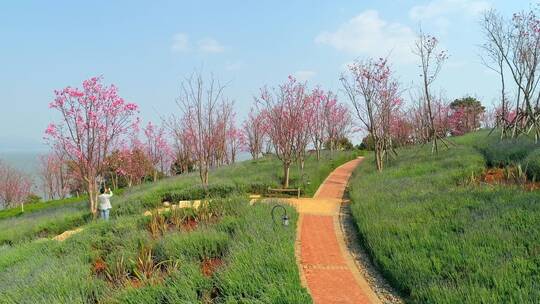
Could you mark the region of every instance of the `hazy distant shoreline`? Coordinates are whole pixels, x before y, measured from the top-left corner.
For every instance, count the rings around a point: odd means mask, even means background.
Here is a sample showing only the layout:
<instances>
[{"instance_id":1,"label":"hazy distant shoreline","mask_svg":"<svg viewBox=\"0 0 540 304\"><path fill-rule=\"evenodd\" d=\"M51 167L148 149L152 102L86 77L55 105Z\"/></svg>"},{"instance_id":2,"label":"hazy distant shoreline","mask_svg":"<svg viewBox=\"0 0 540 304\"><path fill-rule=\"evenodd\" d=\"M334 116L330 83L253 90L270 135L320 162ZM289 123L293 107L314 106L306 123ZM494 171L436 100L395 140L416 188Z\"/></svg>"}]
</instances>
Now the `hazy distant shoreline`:
<instances>
[{"instance_id":1,"label":"hazy distant shoreline","mask_svg":"<svg viewBox=\"0 0 540 304\"><path fill-rule=\"evenodd\" d=\"M39 175L39 156L47 153L44 151L0 151L0 160L29 175L32 179L34 187L31 191L36 194L43 197L43 193L41 185L41 181Z\"/></svg>"}]
</instances>

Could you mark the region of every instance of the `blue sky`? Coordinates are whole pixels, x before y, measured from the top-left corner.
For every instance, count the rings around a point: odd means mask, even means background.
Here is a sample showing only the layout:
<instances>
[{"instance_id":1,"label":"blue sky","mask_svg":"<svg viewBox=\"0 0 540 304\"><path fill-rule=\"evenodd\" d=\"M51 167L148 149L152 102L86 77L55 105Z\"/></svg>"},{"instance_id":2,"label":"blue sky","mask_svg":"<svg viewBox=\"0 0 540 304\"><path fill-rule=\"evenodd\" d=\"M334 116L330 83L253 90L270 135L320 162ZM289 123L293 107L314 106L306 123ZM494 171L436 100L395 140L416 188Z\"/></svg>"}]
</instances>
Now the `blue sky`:
<instances>
[{"instance_id":1,"label":"blue sky","mask_svg":"<svg viewBox=\"0 0 540 304\"><path fill-rule=\"evenodd\" d=\"M318 84L334 91L340 91L339 75L354 58L389 56L404 87L410 87L419 80L417 65L411 51L415 33L421 23L424 30L437 36L451 56L435 85L450 99L473 93L489 105L498 95L498 77L480 64L478 44L483 40L478 24L479 14L486 8L493 7L507 15L530 6L530 1L448 0L414 1L403 0L385 1L217 1L3 1L0 6L0 150L44 149L42 137L47 123L57 118L48 105L53 96L53 90L69 86L79 86L83 79L102 74L107 82L119 86L121 96L140 105L142 119L155 121L177 110L175 102L181 79L196 69L214 73L220 80L230 82L225 94L235 101L238 116L242 118L249 109L254 96L263 85L276 86L291 74L313 86Z\"/></svg>"}]
</instances>

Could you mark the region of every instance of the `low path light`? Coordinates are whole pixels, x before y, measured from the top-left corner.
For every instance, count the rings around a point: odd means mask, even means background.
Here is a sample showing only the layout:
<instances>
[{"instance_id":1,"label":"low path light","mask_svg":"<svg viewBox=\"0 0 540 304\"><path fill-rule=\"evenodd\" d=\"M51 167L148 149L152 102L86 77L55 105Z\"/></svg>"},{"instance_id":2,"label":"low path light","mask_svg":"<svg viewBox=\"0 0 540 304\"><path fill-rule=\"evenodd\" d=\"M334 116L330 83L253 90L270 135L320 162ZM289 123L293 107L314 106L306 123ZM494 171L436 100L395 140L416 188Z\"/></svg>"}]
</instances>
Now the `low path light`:
<instances>
[{"instance_id":1,"label":"low path light","mask_svg":"<svg viewBox=\"0 0 540 304\"><path fill-rule=\"evenodd\" d=\"M278 204L274 206L271 211L272 218L274 222L274 224L277 224L275 214L275 210L278 209L282 209L283 211L283 213L281 217L282 225L284 226L288 226L289 224L289 218L287 214L287 211L285 207L279 204Z\"/></svg>"}]
</instances>

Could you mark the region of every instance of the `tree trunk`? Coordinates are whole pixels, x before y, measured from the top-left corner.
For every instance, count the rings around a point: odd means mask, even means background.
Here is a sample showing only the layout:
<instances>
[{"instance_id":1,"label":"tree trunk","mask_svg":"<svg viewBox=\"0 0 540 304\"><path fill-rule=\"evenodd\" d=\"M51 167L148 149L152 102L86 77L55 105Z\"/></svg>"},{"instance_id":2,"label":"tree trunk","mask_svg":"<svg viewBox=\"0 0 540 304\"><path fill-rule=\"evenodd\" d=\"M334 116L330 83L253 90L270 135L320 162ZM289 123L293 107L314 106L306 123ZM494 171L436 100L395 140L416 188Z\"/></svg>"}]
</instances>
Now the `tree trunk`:
<instances>
[{"instance_id":1,"label":"tree trunk","mask_svg":"<svg viewBox=\"0 0 540 304\"><path fill-rule=\"evenodd\" d=\"M208 165L204 165L204 166L201 165L199 169L200 177L202 185L204 189L207 189L208 185L209 175L209 170Z\"/></svg>"},{"instance_id":2,"label":"tree trunk","mask_svg":"<svg viewBox=\"0 0 540 304\"><path fill-rule=\"evenodd\" d=\"M380 172L383 170L383 161L382 148L380 144L379 140L375 142L375 157L377 170Z\"/></svg>"},{"instance_id":3,"label":"tree trunk","mask_svg":"<svg viewBox=\"0 0 540 304\"><path fill-rule=\"evenodd\" d=\"M155 168L153 171L153 181L156 182L157 180L157 175L158 177L157 171Z\"/></svg>"},{"instance_id":4,"label":"tree trunk","mask_svg":"<svg viewBox=\"0 0 540 304\"><path fill-rule=\"evenodd\" d=\"M283 164L284 173L283 186L284 188L288 188L289 186L289 180L290 164L286 163Z\"/></svg>"},{"instance_id":5,"label":"tree trunk","mask_svg":"<svg viewBox=\"0 0 540 304\"><path fill-rule=\"evenodd\" d=\"M90 210L94 218L96 218L97 214L97 196L96 181L94 177L92 177L87 179L87 188L89 203Z\"/></svg>"}]
</instances>

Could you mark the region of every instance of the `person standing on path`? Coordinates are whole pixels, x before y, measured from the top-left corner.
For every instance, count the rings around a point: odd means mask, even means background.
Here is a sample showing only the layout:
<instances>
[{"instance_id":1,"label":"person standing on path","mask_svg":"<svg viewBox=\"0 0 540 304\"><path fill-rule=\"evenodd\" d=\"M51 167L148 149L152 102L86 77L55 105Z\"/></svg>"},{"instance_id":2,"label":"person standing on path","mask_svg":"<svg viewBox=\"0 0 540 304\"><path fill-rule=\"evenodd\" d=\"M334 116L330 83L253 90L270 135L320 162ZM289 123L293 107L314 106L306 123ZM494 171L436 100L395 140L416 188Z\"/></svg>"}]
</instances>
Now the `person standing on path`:
<instances>
[{"instance_id":1,"label":"person standing on path","mask_svg":"<svg viewBox=\"0 0 540 304\"><path fill-rule=\"evenodd\" d=\"M99 203L100 217L105 220L109 220L109 216L110 210L112 207L111 202L110 204L110 199L113 195L112 191L108 188L101 188L100 190L100 194L98 197Z\"/></svg>"}]
</instances>

